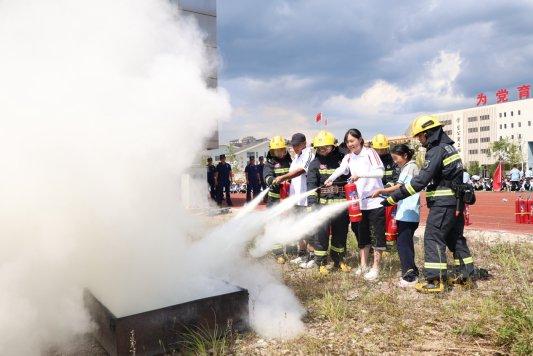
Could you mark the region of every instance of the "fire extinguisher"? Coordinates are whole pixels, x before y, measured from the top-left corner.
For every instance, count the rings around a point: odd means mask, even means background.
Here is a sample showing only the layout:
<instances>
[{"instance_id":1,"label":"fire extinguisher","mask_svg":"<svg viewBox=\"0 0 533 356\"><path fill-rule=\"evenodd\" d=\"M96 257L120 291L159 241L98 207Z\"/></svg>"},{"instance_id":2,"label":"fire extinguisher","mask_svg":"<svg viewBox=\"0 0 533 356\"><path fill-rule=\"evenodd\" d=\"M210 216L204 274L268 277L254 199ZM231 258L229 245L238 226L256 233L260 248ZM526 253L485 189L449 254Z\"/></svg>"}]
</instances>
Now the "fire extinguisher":
<instances>
[{"instance_id":1,"label":"fire extinguisher","mask_svg":"<svg viewBox=\"0 0 533 356\"><path fill-rule=\"evenodd\" d=\"M531 194L528 198L527 196L526 205L526 212L525 216L526 218L524 222L526 224L533 224L533 199L531 198Z\"/></svg>"},{"instance_id":2,"label":"fire extinguisher","mask_svg":"<svg viewBox=\"0 0 533 356\"><path fill-rule=\"evenodd\" d=\"M395 205L393 206L387 206L385 209L386 231L385 233L386 237L386 241L390 243L394 243L397 239L398 233L397 223L395 218L396 212L396 207Z\"/></svg>"},{"instance_id":3,"label":"fire extinguisher","mask_svg":"<svg viewBox=\"0 0 533 356\"><path fill-rule=\"evenodd\" d=\"M520 199L520 223L523 224L527 223L527 203L525 199Z\"/></svg>"},{"instance_id":4,"label":"fire extinguisher","mask_svg":"<svg viewBox=\"0 0 533 356\"><path fill-rule=\"evenodd\" d=\"M465 204L463 215L464 214L465 227L466 226L468 226L472 224L472 222L470 220L470 214L469 205Z\"/></svg>"},{"instance_id":5,"label":"fire extinguisher","mask_svg":"<svg viewBox=\"0 0 533 356\"><path fill-rule=\"evenodd\" d=\"M521 223L521 214L520 210L521 202L521 198L519 197L518 196L515 202L515 222L517 223Z\"/></svg>"},{"instance_id":6,"label":"fire extinguisher","mask_svg":"<svg viewBox=\"0 0 533 356\"><path fill-rule=\"evenodd\" d=\"M280 199L283 199L281 200L288 198L290 193L290 183L287 181L283 181L285 182L280 183Z\"/></svg>"},{"instance_id":7,"label":"fire extinguisher","mask_svg":"<svg viewBox=\"0 0 533 356\"><path fill-rule=\"evenodd\" d=\"M344 186L345 196L347 201L354 201L348 206L348 210L350 222L360 222L362 219L362 213L360 209L359 202L355 201L358 199L357 191L356 187L357 188L355 183L348 183Z\"/></svg>"}]
</instances>

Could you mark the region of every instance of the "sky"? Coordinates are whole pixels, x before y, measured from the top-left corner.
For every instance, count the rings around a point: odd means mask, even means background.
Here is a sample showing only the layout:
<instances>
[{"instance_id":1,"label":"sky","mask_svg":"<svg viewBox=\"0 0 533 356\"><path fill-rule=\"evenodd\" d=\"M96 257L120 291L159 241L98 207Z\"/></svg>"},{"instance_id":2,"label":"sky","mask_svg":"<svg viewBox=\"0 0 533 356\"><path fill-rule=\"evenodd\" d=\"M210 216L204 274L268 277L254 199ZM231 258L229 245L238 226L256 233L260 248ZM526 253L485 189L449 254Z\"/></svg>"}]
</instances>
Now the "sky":
<instances>
[{"instance_id":1,"label":"sky","mask_svg":"<svg viewBox=\"0 0 533 356\"><path fill-rule=\"evenodd\" d=\"M314 116L321 111L328 120L327 128L340 138L348 128L359 128L367 139L377 133L392 135L404 134L410 121L419 114L443 112L475 106L477 93L487 94L489 104L496 102L495 92L501 88L507 88L513 101L517 98L517 85L533 83L533 0L501 1L447 1L271 0L219 0L217 4L218 42L221 61L219 71L219 86L228 91L233 107L231 121L220 123L220 143L245 136L266 137L281 135L288 137L295 132L301 131L311 136L325 126L315 123Z\"/></svg>"}]
</instances>

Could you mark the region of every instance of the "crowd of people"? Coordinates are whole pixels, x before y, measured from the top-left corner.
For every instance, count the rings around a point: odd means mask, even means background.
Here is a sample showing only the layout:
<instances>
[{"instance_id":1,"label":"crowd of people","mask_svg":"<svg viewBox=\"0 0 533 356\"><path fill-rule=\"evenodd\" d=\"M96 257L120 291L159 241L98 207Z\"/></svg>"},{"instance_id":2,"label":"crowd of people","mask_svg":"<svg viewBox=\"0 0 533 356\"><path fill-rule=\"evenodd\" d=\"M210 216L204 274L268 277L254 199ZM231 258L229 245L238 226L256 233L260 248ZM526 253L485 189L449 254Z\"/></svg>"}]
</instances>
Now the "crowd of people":
<instances>
[{"instance_id":1,"label":"crowd of people","mask_svg":"<svg viewBox=\"0 0 533 356\"><path fill-rule=\"evenodd\" d=\"M311 195L296 202L295 213L305 214L325 206L346 201L344 188L348 181L355 183L357 200L361 213L359 221L351 222L346 209L323 223L315 232L299 241L297 255L289 259L287 247L280 245L274 247L273 253L279 263L292 262L305 269L316 268L319 274L326 275L335 270L352 273L371 282L379 278L383 251L387 250L385 222L385 207L395 206L395 218L398 227L397 248L401 266L400 287L416 287L417 291L425 293L441 293L449 283L471 285L474 274L473 259L463 234L464 224L464 203L473 204L473 194L464 180L464 167L458 153L436 117L425 115L415 119L411 126L411 133L426 149L425 161L421 168L414 162L414 150L403 143L390 148L386 136L379 134L367 143L358 129L348 129L340 143L329 131L320 131L308 146L306 137L301 133L294 134L289 143L294 152L294 158L289 154L287 142L281 135L270 139L268 156L256 165L252 157L246 168L248 199L266 187L270 187L266 199L267 209L280 202L282 182L290 182L290 195L312 191ZM228 187L232 176L231 169L222 155L221 162L215 167L210 163L208 170L211 193L218 203L223 203L222 191L226 192L227 204L232 205ZM420 220L420 190L426 190L426 203L429 209L424 238L424 280L415 264L414 234ZM346 247L349 228L355 233L360 260L357 266L350 266L346 260ZM449 274L446 258L446 247L454 254L454 267Z\"/></svg>"}]
</instances>

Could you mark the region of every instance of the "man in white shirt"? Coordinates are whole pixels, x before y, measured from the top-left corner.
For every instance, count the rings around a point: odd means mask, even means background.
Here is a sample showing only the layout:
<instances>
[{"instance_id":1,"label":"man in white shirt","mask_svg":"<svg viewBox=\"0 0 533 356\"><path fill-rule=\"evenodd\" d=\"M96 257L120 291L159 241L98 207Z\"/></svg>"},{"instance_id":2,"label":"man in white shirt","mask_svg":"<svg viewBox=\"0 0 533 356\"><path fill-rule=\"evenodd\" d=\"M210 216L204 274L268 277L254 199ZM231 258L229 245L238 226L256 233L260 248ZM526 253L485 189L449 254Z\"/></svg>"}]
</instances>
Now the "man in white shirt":
<instances>
[{"instance_id":1,"label":"man in white shirt","mask_svg":"<svg viewBox=\"0 0 533 356\"><path fill-rule=\"evenodd\" d=\"M314 158L314 151L311 147L307 147L306 138L304 134L300 133L296 133L292 137L290 142L295 154L288 173L278 177L273 182L278 184L287 180L291 180L290 191L290 196L305 193L307 188L307 171L310 163ZM299 249L297 258L290 261L297 264L304 262L307 258L307 244L305 240L301 240L298 247ZM304 213L307 206L307 196L298 201L296 205L297 213Z\"/></svg>"}]
</instances>

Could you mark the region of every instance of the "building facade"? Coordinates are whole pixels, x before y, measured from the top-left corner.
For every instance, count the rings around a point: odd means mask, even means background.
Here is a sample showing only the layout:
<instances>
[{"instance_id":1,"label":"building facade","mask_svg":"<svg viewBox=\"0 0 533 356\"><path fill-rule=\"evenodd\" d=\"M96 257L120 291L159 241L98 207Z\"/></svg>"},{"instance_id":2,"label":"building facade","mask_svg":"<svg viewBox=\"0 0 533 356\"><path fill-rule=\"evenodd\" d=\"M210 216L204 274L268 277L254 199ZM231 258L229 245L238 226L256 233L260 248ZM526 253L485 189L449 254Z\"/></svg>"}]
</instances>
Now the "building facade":
<instances>
[{"instance_id":1,"label":"building facade","mask_svg":"<svg viewBox=\"0 0 533 356\"><path fill-rule=\"evenodd\" d=\"M466 165L476 162L483 166L493 165L497 158L488 156L490 144L502 138L507 138L520 146L523 168L533 167L533 98L525 99L452 111L436 114L444 125L444 130L456 143L456 147Z\"/></svg>"}]
</instances>

